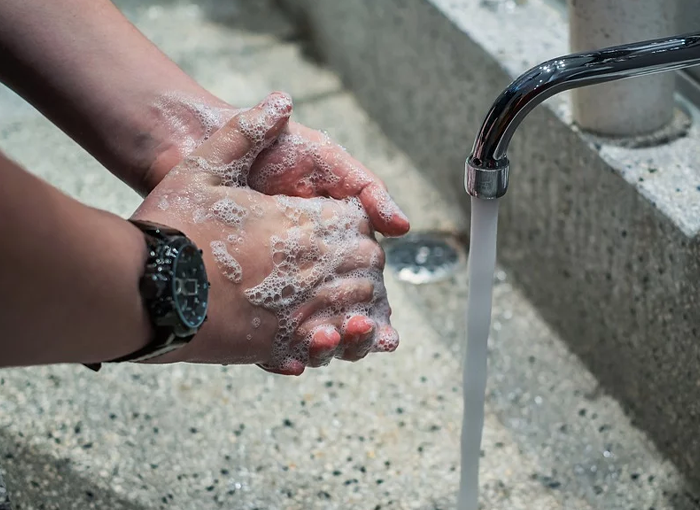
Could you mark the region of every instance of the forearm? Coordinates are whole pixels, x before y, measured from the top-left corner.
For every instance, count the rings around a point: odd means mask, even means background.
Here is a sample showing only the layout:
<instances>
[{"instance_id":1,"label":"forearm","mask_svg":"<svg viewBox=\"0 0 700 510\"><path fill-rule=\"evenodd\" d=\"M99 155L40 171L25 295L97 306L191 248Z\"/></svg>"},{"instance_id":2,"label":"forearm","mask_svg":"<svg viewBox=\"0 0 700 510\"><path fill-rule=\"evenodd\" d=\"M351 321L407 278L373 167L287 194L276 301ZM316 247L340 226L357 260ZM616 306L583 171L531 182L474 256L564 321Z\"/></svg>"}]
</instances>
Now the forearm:
<instances>
[{"instance_id":1,"label":"forearm","mask_svg":"<svg viewBox=\"0 0 700 510\"><path fill-rule=\"evenodd\" d=\"M142 233L128 222L114 215L84 206L23 170L0 153L0 237L3 241L0 253L0 293L3 297L0 309L0 367L72 362L96 362L115 358L137 350L148 343L151 329L138 289L139 276L143 273L146 251Z\"/></svg>"},{"instance_id":2,"label":"forearm","mask_svg":"<svg viewBox=\"0 0 700 510\"><path fill-rule=\"evenodd\" d=\"M174 92L214 100L146 38L107 0L2 0L0 8L0 79L30 102L120 178L139 191L146 193L148 186L143 184L144 172L153 164L152 157L169 138L163 121L162 114L154 105L164 95Z\"/></svg>"}]
</instances>

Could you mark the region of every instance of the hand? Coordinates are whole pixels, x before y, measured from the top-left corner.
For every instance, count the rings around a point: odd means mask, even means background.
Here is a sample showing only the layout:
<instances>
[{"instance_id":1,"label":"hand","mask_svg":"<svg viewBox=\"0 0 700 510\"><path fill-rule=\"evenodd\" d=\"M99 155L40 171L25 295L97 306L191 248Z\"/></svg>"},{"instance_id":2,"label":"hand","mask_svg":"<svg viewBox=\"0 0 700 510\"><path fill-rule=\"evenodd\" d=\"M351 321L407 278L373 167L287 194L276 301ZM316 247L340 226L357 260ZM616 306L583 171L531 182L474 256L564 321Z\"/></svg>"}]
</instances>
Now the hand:
<instances>
[{"instance_id":1,"label":"hand","mask_svg":"<svg viewBox=\"0 0 700 510\"><path fill-rule=\"evenodd\" d=\"M255 158L285 131L292 107L288 95L272 94L261 104L235 116L166 176L145 200L134 217L161 223L182 230L203 250L211 286L209 319L190 344L177 351L158 358L155 362L256 363L273 372L298 375L307 367L325 365L334 357L350 360L360 359L371 351L392 351L398 346L398 335L389 323L390 312L382 277L384 254L374 238L369 218L357 199L339 200L320 198L307 199L284 196L269 196L244 186Z\"/></svg>"},{"instance_id":2,"label":"hand","mask_svg":"<svg viewBox=\"0 0 700 510\"><path fill-rule=\"evenodd\" d=\"M264 150L253 164L249 176L249 187L270 195L281 194L306 198L328 196L339 199L358 197L367 212L375 229L386 236L398 236L406 234L410 228L409 221L390 196L384 183L364 166L323 133L290 121L272 144ZM147 184L149 191L178 162L240 111L211 96L195 100L178 96L169 96L156 103L155 110L161 120L159 139L168 140L160 144L158 156L147 173Z\"/></svg>"}]
</instances>

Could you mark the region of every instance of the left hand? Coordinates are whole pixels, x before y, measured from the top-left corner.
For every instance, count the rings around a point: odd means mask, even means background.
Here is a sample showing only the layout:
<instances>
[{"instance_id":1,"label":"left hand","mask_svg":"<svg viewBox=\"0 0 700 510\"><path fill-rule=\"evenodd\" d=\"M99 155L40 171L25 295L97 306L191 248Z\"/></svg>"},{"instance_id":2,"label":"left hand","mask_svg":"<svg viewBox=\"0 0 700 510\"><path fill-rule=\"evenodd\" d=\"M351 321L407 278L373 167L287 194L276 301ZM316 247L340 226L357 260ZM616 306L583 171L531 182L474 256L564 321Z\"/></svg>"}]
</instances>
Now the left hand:
<instances>
[{"instance_id":1,"label":"left hand","mask_svg":"<svg viewBox=\"0 0 700 510\"><path fill-rule=\"evenodd\" d=\"M385 236L402 236L410 230L409 221L388 193L386 186L380 179L323 133L291 121L275 143L259 156L252 167L249 178L249 185L254 189L270 195L281 194L305 198L326 196L338 199L357 197L367 212L374 228ZM193 100L173 96L154 106L165 127L159 138L165 138L156 149L157 155L146 174L145 187L149 193L171 169L241 110L210 96L205 99Z\"/></svg>"}]
</instances>

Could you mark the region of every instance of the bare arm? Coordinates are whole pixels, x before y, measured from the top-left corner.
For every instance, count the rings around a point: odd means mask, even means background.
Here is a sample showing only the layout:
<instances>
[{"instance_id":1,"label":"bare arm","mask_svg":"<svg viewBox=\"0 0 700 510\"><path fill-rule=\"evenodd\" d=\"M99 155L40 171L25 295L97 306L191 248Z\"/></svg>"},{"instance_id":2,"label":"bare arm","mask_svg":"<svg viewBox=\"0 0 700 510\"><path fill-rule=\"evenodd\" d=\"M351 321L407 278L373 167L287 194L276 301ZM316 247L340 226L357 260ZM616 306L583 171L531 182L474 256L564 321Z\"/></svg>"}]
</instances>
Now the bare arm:
<instances>
[{"instance_id":1,"label":"bare arm","mask_svg":"<svg viewBox=\"0 0 700 510\"><path fill-rule=\"evenodd\" d=\"M0 273L0 367L70 362L96 362L128 354L147 344L151 329L138 291L138 280L143 271L146 251L142 233L128 222L114 215L84 206L28 173L0 153Z\"/></svg>"},{"instance_id":2,"label":"bare arm","mask_svg":"<svg viewBox=\"0 0 700 510\"><path fill-rule=\"evenodd\" d=\"M0 79L31 103L126 183L144 194L155 184L144 183L146 171L153 163L154 154L167 151L171 136L153 105L162 96L173 91L198 97L205 101L222 105L226 104L207 93L133 26L112 3L106 0L3 0L0 5Z\"/></svg>"},{"instance_id":3,"label":"bare arm","mask_svg":"<svg viewBox=\"0 0 700 510\"><path fill-rule=\"evenodd\" d=\"M193 158L178 165L146 199L135 216L179 229L203 250L210 285L208 320L187 346L148 362L255 363L278 373L299 375L308 366L324 366L333 356L354 361L371 351L391 351L397 347L398 335L389 322L390 310L381 276L385 258L372 234L369 220L354 204L327 199L278 199L244 187L219 185L220 180L250 171L250 164L265 146L273 143L286 127L291 111L291 98L273 93L264 102L231 120L193 153ZM68 362L98 362L133 353L148 343L151 329L138 287L148 251L140 230L117 216L79 204L0 155L0 363L0 367ZM163 198L186 198L195 191L208 221L201 222L186 200L173 200L165 210L161 206ZM290 265L292 280L279 279L273 246L289 251L284 262ZM290 207L305 211L309 219L300 222L288 211ZM326 278L298 277L313 259L310 275L321 274ZM281 308L274 305L285 289L290 289ZM228 210L241 212L240 220L232 221ZM247 214L254 206L261 214Z\"/></svg>"},{"instance_id":4,"label":"bare arm","mask_svg":"<svg viewBox=\"0 0 700 510\"><path fill-rule=\"evenodd\" d=\"M34 105L117 176L142 195L149 193L175 165L210 135L196 110L210 112L214 129L223 126L234 114L234 108L203 89L145 37L107 0L0 0L0 79ZM251 176L270 174L269 168L280 168L280 161L293 162L266 182L258 182L254 188L264 193L300 196L359 197L377 231L393 236L405 234L409 229L408 220L391 198L381 180L322 133L292 122L288 126L289 136L267 150L251 170ZM313 187L299 186L310 179L321 183Z\"/></svg>"}]
</instances>

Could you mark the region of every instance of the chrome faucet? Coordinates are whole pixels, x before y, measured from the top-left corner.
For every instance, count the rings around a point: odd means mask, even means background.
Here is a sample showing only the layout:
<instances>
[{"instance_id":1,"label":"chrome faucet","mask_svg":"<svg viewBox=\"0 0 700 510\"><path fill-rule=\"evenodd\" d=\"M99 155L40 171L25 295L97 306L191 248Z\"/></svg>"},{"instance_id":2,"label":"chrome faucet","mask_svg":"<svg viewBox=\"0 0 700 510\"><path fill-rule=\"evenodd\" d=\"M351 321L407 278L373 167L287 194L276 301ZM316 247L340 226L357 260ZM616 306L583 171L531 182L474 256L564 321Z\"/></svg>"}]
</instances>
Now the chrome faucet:
<instances>
[{"instance_id":1,"label":"chrome faucet","mask_svg":"<svg viewBox=\"0 0 700 510\"><path fill-rule=\"evenodd\" d=\"M487 115L476 138L471 154L466 163L465 182L466 190L471 196L483 199L494 199L503 196L507 192L510 166L507 156L507 148L514 133L526 115L547 98L565 90L612 81L687 67L700 63L700 33L654 40L607 48L598 51L568 55L545 62L531 69L518 78L497 98Z\"/></svg>"}]
</instances>

